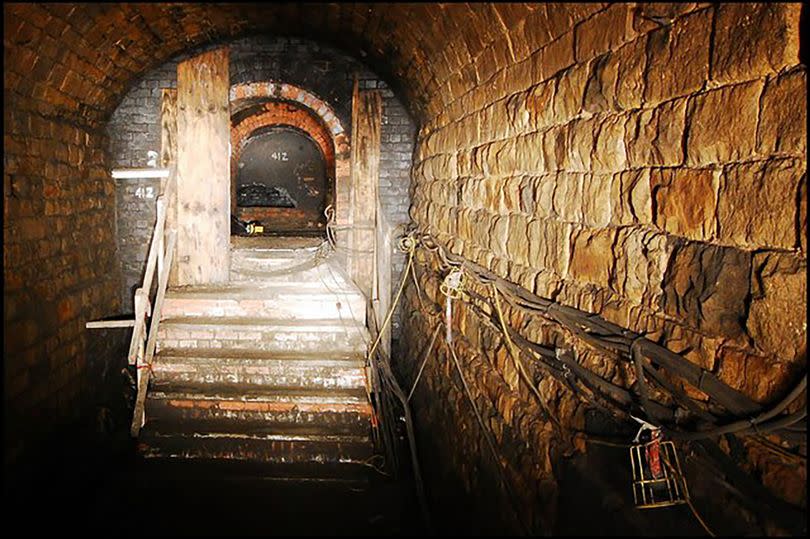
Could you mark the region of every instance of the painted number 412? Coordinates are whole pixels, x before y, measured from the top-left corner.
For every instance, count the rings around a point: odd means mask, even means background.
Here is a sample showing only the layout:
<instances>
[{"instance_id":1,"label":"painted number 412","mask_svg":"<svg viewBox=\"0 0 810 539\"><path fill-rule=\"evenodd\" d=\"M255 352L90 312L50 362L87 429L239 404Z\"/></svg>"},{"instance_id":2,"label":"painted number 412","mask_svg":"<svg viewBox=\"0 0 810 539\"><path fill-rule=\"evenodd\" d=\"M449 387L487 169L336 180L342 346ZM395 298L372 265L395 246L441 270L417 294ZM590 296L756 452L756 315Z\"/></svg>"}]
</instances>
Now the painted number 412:
<instances>
[{"instance_id":1,"label":"painted number 412","mask_svg":"<svg viewBox=\"0 0 810 539\"><path fill-rule=\"evenodd\" d=\"M278 161L288 161L288 156L287 152L272 152L271 154L271 158Z\"/></svg>"},{"instance_id":2,"label":"painted number 412","mask_svg":"<svg viewBox=\"0 0 810 539\"><path fill-rule=\"evenodd\" d=\"M136 198L147 198L149 199L154 198L154 187L150 186L145 187L141 186L136 189L135 194Z\"/></svg>"}]
</instances>

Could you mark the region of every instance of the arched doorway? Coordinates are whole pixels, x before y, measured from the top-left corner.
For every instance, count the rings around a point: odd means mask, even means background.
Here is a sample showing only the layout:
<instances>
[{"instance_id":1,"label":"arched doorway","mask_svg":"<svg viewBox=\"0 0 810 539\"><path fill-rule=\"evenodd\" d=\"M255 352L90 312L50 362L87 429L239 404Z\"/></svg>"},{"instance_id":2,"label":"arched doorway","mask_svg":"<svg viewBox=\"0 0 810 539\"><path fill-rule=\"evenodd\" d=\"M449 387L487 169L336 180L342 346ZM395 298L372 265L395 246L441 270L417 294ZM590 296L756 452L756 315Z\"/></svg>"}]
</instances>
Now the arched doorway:
<instances>
[{"instance_id":1,"label":"arched doorway","mask_svg":"<svg viewBox=\"0 0 810 539\"><path fill-rule=\"evenodd\" d=\"M245 230L237 224L252 221L260 222L266 235L285 235L324 236L326 229L325 208L334 201L336 172L335 138L323 118L308 106L299 102L262 95L238 98L231 103L231 215L237 219L232 232L243 236Z\"/></svg>"},{"instance_id":2,"label":"arched doorway","mask_svg":"<svg viewBox=\"0 0 810 539\"><path fill-rule=\"evenodd\" d=\"M266 234L311 235L324 235L326 222L324 210L332 201L332 181L327 166L327 161L317 142L304 129L282 124L263 126L254 131L244 143L236 162L235 186L236 196L236 217L242 221L257 221L262 223Z\"/></svg>"}]
</instances>

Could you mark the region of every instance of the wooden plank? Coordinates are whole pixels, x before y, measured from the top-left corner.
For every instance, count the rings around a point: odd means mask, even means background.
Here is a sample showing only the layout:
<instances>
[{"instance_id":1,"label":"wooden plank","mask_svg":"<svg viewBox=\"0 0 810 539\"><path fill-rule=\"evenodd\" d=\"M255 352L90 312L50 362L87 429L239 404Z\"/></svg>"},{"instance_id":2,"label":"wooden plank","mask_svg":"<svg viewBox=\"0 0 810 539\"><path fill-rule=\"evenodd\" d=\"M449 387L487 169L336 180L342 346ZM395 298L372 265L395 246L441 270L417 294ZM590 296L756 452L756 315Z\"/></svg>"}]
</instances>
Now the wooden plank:
<instances>
[{"instance_id":1,"label":"wooden plank","mask_svg":"<svg viewBox=\"0 0 810 539\"><path fill-rule=\"evenodd\" d=\"M228 48L221 48L201 54L178 64L177 113L177 166L176 170L177 192L177 285L189 285L227 282L229 277L230 233L229 217L230 199L230 183L228 145L230 136Z\"/></svg>"},{"instance_id":2,"label":"wooden plank","mask_svg":"<svg viewBox=\"0 0 810 539\"><path fill-rule=\"evenodd\" d=\"M170 171L167 177L163 194L166 201L166 221L164 239L170 230L176 230L177 216L177 196L176 177L177 155L177 89L162 89L161 114L161 140L160 165ZM169 269L169 285L176 285L178 281L177 265Z\"/></svg>"},{"instance_id":3,"label":"wooden plank","mask_svg":"<svg viewBox=\"0 0 810 539\"><path fill-rule=\"evenodd\" d=\"M392 268L391 264L392 242L392 236L393 230L382 211L380 204L378 199L377 204L377 224L375 248L376 253L375 259L374 280L375 298L378 302L377 319L377 326L381 328L391 306L391 282ZM380 346L384 353L390 357L391 349L392 322L382 331L383 335L380 342Z\"/></svg>"},{"instance_id":4,"label":"wooden plank","mask_svg":"<svg viewBox=\"0 0 810 539\"><path fill-rule=\"evenodd\" d=\"M87 329L108 328L117 328L132 327L136 324L134 319L130 319L128 320L103 320L87 322L86 327Z\"/></svg>"},{"instance_id":5,"label":"wooden plank","mask_svg":"<svg viewBox=\"0 0 810 539\"><path fill-rule=\"evenodd\" d=\"M144 292L143 288L138 288L135 293L134 299L135 323L128 353L128 360L130 365L135 364L138 350L138 348L143 340L145 329L146 307L148 298Z\"/></svg>"},{"instance_id":6,"label":"wooden plank","mask_svg":"<svg viewBox=\"0 0 810 539\"><path fill-rule=\"evenodd\" d=\"M158 291L153 311L143 362L139 362L138 367L139 372L138 389L133 419L131 426L131 433L133 437L137 437L143 423L145 402L152 361L156 347L158 328L160 320L162 307L164 300L168 283L168 273L165 268L171 267L177 236L176 231L170 231L167 243L166 259L164 266L164 271L159 277Z\"/></svg>"},{"instance_id":7,"label":"wooden plank","mask_svg":"<svg viewBox=\"0 0 810 539\"><path fill-rule=\"evenodd\" d=\"M176 163L177 149L177 89L162 89L161 114L161 143L160 166L167 169Z\"/></svg>"},{"instance_id":8,"label":"wooden plank","mask_svg":"<svg viewBox=\"0 0 810 539\"><path fill-rule=\"evenodd\" d=\"M367 297L371 297L373 281L375 232L379 181L380 141L382 114L382 96L378 90L360 90L355 79L352 112L352 150L351 161L350 218L353 229L349 239L350 253L349 269L351 277Z\"/></svg>"},{"instance_id":9,"label":"wooden plank","mask_svg":"<svg viewBox=\"0 0 810 539\"><path fill-rule=\"evenodd\" d=\"M166 216L165 201L162 196L157 199L157 217L150 248L148 254L146 267L144 275L143 288L148 298L151 292L151 285L155 271L155 267L159 254L162 256L160 246L162 239Z\"/></svg>"}]
</instances>

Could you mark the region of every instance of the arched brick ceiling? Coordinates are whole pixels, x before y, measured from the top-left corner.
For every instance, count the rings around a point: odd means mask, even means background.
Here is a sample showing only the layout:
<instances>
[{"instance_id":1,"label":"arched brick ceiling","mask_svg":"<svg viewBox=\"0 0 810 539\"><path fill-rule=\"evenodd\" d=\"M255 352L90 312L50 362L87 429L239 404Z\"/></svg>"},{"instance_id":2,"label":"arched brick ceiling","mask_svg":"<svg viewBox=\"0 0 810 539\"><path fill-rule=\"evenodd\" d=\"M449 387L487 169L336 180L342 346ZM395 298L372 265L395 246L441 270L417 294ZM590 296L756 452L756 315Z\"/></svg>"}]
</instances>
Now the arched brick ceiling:
<instances>
[{"instance_id":1,"label":"arched brick ceiling","mask_svg":"<svg viewBox=\"0 0 810 539\"><path fill-rule=\"evenodd\" d=\"M444 106L491 76L493 61L497 70L505 63L519 61L570 28L575 22L604 6L597 4L300 4L126 4L112 3L82 4L4 4L5 104L81 123L98 124L106 119L128 88L142 73L187 50L255 33L293 35L330 43L361 59L387 79L420 122L435 116Z\"/></svg>"}]
</instances>

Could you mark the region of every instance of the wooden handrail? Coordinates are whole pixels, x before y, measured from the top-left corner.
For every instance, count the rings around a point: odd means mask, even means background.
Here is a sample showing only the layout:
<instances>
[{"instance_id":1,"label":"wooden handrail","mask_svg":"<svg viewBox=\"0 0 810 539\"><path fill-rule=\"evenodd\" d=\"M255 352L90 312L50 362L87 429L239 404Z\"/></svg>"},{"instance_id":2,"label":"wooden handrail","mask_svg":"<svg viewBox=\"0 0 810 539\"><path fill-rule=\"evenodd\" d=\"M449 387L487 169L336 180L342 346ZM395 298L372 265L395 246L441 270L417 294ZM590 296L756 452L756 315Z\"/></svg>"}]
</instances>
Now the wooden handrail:
<instances>
[{"instance_id":1,"label":"wooden handrail","mask_svg":"<svg viewBox=\"0 0 810 539\"><path fill-rule=\"evenodd\" d=\"M144 412L145 402L152 362L156 346L158 329L163 302L165 297L176 240L176 231L172 230L169 232L165 260L162 266L162 271L159 276L158 289L153 311L150 322L150 327L143 360L137 365L139 374L138 383L138 390L133 418L131 426L131 435L136 438L144 421Z\"/></svg>"},{"instance_id":2,"label":"wooden handrail","mask_svg":"<svg viewBox=\"0 0 810 539\"><path fill-rule=\"evenodd\" d=\"M135 323L129 349L128 356L130 365L137 364L139 358L143 356L141 348L145 330L146 317L152 315L149 300L149 295L151 291L151 286L157 260L162 247L166 215L164 195L157 198L157 217L149 252L142 286L136 290L134 299ZM165 255L161 254L160 259Z\"/></svg>"},{"instance_id":3,"label":"wooden handrail","mask_svg":"<svg viewBox=\"0 0 810 539\"><path fill-rule=\"evenodd\" d=\"M136 403L130 431L133 437L137 437L144 422L144 408L153 357L156 349L158 326L160 322L162 307L169 279L176 242L176 231L171 228L166 231L167 217L167 204L171 202L173 191L173 168L163 187L163 191L157 200L157 216L152 238L142 285L135 293L135 322L129 352L129 363L137 366L137 390ZM154 304L151 304L149 299L155 273L158 273L158 284ZM149 333L146 333L147 316L150 320Z\"/></svg>"}]
</instances>

